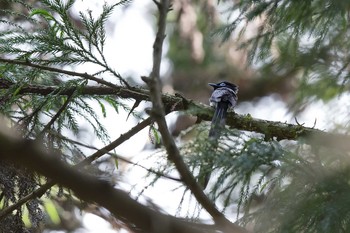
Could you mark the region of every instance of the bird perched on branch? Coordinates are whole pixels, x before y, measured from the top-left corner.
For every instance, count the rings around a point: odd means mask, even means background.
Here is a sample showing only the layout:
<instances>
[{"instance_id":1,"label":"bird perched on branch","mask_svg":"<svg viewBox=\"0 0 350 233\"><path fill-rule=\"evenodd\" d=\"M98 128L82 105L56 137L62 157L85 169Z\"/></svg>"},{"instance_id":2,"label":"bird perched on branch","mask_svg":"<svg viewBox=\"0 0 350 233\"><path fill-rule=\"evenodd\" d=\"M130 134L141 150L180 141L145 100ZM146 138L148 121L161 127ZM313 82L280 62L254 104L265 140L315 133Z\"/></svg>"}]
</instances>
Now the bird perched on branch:
<instances>
[{"instance_id":1,"label":"bird perched on branch","mask_svg":"<svg viewBox=\"0 0 350 233\"><path fill-rule=\"evenodd\" d=\"M214 90L209 100L211 106L215 107L215 112L212 119L211 126L209 133L209 140L214 144L212 148L217 148L217 140L219 139L221 130L225 127L227 112L233 109L236 105L238 99L237 95L238 91L238 86L227 81L223 81L216 84L214 83L210 83L208 84L214 88ZM202 185L204 190L209 182L211 172L207 172L203 181Z\"/></svg>"},{"instance_id":2,"label":"bird perched on branch","mask_svg":"<svg viewBox=\"0 0 350 233\"><path fill-rule=\"evenodd\" d=\"M212 119L211 127L209 133L209 139L217 140L219 138L221 129L223 129L225 126L227 112L233 109L236 105L238 97L237 96L238 90L238 86L234 84L224 81L216 84L212 83L208 84L214 88L214 90L209 100L211 106L215 107L215 111L214 115Z\"/></svg>"}]
</instances>

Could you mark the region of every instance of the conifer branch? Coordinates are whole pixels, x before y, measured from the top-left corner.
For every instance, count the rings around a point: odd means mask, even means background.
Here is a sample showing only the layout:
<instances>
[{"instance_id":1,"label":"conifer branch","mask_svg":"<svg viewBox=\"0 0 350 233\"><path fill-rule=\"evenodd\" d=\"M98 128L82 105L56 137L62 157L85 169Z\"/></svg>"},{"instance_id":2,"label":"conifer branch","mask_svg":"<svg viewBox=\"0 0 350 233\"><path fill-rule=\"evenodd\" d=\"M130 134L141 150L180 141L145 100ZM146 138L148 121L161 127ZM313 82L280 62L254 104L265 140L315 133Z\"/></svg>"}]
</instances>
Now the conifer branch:
<instances>
[{"instance_id":1,"label":"conifer branch","mask_svg":"<svg viewBox=\"0 0 350 233\"><path fill-rule=\"evenodd\" d=\"M298 140L298 138L304 138L306 143L313 143L320 142L320 145L327 147L336 148L343 150L350 150L350 136L346 135L326 132L312 127L308 127L298 124L291 124L254 118L250 115L242 115L229 112L226 123L229 127L241 130L255 132L264 134L266 139L274 138L277 140ZM209 106L197 103L192 100L176 94L174 95L162 94L161 98L167 114L174 111L186 111L187 113L197 117L202 120L211 121L214 110ZM117 95L119 98L132 99L139 101L150 101L149 90L136 87L128 88L117 86L114 88L102 86L85 86L80 89L81 95ZM20 88L18 94L32 94L47 95L55 91L58 91L58 87L35 85ZM58 95L68 95L74 91L73 87L59 91ZM0 85L0 89L8 89L12 84L7 84L5 85Z\"/></svg>"},{"instance_id":2,"label":"conifer branch","mask_svg":"<svg viewBox=\"0 0 350 233\"><path fill-rule=\"evenodd\" d=\"M232 128L264 134L266 139L273 138L277 140L297 140L301 137L305 139L305 143L313 143L320 142L322 146L344 150L350 150L350 136L346 135L326 132L316 129L313 127L308 127L298 124L291 124L254 118L248 114L249 115L242 115L234 113L228 113L226 125ZM175 111L185 111L190 114L196 116L201 120L210 121L214 112L212 108L206 105L198 103L177 94L174 95L162 94L161 98L165 108L166 114ZM99 86L86 86L80 89L80 95L115 95L120 98L129 99L133 99L139 101L150 101L149 90L137 87L126 88L119 86L112 87ZM59 88L51 86L29 85L20 89L18 94L32 94L47 95L53 92L58 92ZM76 89L72 87L59 91L58 95L69 95ZM0 85L0 89L8 89L14 83L8 83L5 85Z\"/></svg>"},{"instance_id":3,"label":"conifer branch","mask_svg":"<svg viewBox=\"0 0 350 233\"><path fill-rule=\"evenodd\" d=\"M37 139L43 138L42 137L45 133L45 132L49 130L50 128L63 112L74 97L74 92L72 92L72 93L68 95L68 97L65 101L64 103L59 109L56 113L45 126L39 134L38 133Z\"/></svg>"},{"instance_id":4,"label":"conifer branch","mask_svg":"<svg viewBox=\"0 0 350 233\"><path fill-rule=\"evenodd\" d=\"M29 194L20 199L15 203L3 209L2 210L0 213L0 221L15 210L19 208L26 203L31 200L35 198L39 198L43 195L44 195L46 191L56 184L56 183L50 180L39 188L35 190Z\"/></svg>"},{"instance_id":5,"label":"conifer branch","mask_svg":"<svg viewBox=\"0 0 350 233\"><path fill-rule=\"evenodd\" d=\"M23 61L10 59L0 58L0 62L4 63L20 65L24 66L31 67L38 69L57 73L66 74L66 75L80 77L88 80L95 81L95 82L112 88L116 88L118 86L114 84L99 78L97 78L93 76L86 73L82 73L56 68L47 66L35 64L29 61ZM128 84L127 87L131 87Z\"/></svg>"}]
</instances>

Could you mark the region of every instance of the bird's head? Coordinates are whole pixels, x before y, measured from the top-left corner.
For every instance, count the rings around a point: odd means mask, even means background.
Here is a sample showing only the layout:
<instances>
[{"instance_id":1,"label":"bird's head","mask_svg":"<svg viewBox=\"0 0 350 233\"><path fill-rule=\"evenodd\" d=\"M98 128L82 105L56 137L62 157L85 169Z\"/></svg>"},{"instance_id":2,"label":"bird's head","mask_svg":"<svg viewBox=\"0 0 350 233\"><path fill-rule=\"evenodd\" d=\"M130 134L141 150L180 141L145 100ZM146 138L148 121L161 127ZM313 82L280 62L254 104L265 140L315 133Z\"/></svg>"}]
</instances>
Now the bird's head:
<instances>
[{"instance_id":1,"label":"bird's head","mask_svg":"<svg viewBox=\"0 0 350 233\"><path fill-rule=\"evenodd\" d=\"M216 83L210 83L208 84L214 88L214 91L215 89L224 87L232 89L235 92L239 91L238 90L238 86L229 82L225 81L220 82L215 84Z\"/></svg>"}]
</instances>

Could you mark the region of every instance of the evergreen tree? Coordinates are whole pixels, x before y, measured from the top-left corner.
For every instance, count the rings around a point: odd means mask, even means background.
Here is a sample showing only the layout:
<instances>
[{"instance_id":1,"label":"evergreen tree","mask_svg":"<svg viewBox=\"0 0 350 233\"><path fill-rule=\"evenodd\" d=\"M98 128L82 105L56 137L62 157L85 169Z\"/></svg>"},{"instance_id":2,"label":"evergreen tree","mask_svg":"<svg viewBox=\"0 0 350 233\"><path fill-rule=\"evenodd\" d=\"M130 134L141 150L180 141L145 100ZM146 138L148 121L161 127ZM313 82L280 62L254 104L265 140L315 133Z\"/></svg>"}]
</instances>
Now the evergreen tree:
<instances>
[{"instance_id":1,"label":"evergreen tree","mask_svg":"<svg viewBox=\"0 0 350 233\"><path fill-rule=\"evenodd\" d=\"M68 232L81 227L81 222L74 214L76 209L99 215L116 227L138 232L349 232L350 212L347 202L350 193L349 138L347 117L340 126L330 123L327 132L297 123L292 124L256 119L250 115L228 114L227 125L214 149L208 138L208 124L213 114L213 109L198 102L209 97L209 89L203 91L207 81L225 78L240 85L239 101L249 101L266 95L279 94L289 105L289 109L296 117L308 106L316 101L333 102L339 97L348 98L349 57L346 52L349 45L349 2L345 0L330 1L322 0L220 1L214 4L210 1L153 1L157 15L156 36L153 48L153 67L149 75L141 78L146 85L140 87L118 73L105 57L106 23L114 10L132 4L128 0L104 4L98 17L90 11L75 14L72 10L75 1L42 0L38 1L2 1L0 12L0 109L2 121L0 135L0 232L41 232L47 229L59 228ZM122 161L147 170L149 181L136 196L142 197L144 191L163 179L174 180L184 191L178 209L184 209L188 216L170 216L155 208L157 203L141 204L125 190L118 188L119 181L112 178L122 172L119 165ZM155 145L151 157L157 157L157 161L149 168L111 152L145 127L149 127L149 138ZM108 135L112 127L101 124L99 117L114 114L107 109L114 109L115 113L126 111L140 122L115 140ZM160 78L160 69L164 39L169 41L168 56L174 65L171 76L161 81L174 83L174 89L184 94L163 94ZM105 146L97 149L83 141L84 128L82 121ZM168 128L165 115L176 111L182 113L172 132ZM196 116L197 122L184 131L184 116ZM96 66L95 73L87 73L79 68L82 63ZM212 175L208 188L202 189L200 182L210 171ZM212 224L204 223L199 216L203 210L211 216ZM140 111L137 107L142 102L152 102L152 108ZM198 207L194 211L184 201L189 195ZM132 107L124 103L126 99L135 101ZM66 220L63 213L73 216Z\"/></svg>"}]
</instances>

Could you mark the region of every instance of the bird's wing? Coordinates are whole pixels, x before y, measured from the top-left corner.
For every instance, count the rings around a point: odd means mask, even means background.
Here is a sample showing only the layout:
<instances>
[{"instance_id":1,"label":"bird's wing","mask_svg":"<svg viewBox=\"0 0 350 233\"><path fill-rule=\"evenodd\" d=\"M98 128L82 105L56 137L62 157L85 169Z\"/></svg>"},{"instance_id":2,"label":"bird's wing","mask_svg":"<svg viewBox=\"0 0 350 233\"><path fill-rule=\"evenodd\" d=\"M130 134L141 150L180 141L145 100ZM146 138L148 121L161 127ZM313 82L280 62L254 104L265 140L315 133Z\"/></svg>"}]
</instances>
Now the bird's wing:
<instances>
[{"instance_id":1,"label":"bird's wing","mask_svg":"<svg viewBox=\"0 0 350 233\"><path fill-rule=\"evenodd\" d=\"M212 103L217 103L222 101L225 102L229 102L231 106L229 107L234 107L236 104L237 100L237 96L235 92L231 89L226 87L215 89L211 96L209 100Z\"/></svg>"}]
</instances>

